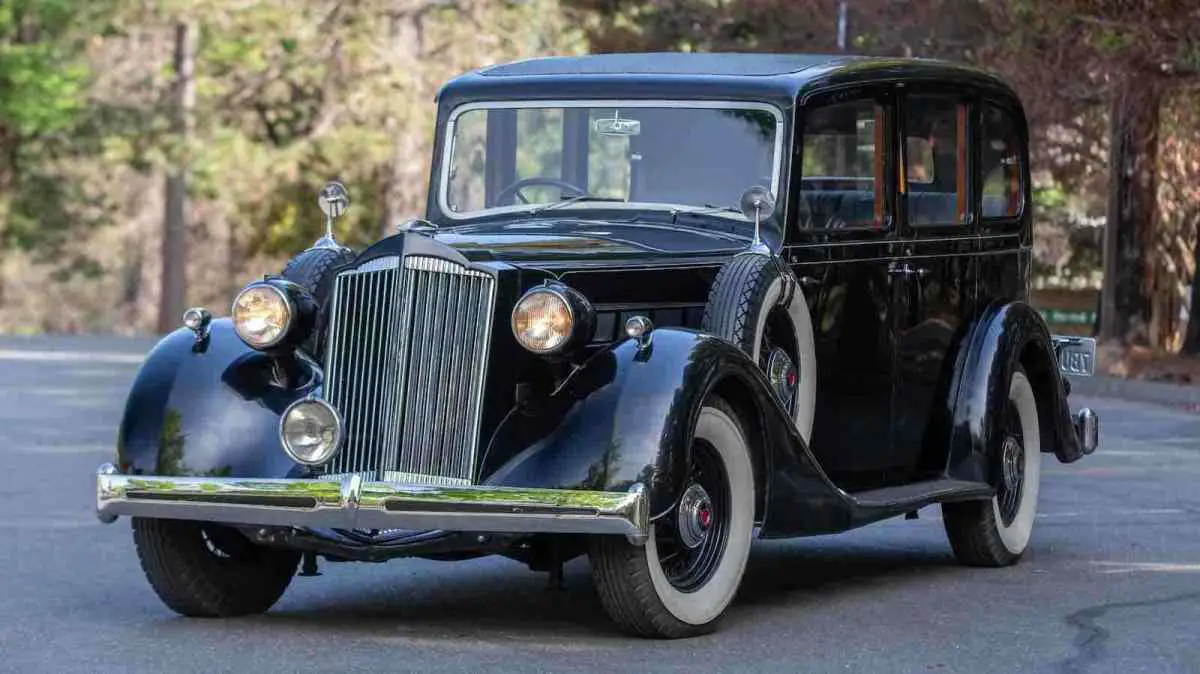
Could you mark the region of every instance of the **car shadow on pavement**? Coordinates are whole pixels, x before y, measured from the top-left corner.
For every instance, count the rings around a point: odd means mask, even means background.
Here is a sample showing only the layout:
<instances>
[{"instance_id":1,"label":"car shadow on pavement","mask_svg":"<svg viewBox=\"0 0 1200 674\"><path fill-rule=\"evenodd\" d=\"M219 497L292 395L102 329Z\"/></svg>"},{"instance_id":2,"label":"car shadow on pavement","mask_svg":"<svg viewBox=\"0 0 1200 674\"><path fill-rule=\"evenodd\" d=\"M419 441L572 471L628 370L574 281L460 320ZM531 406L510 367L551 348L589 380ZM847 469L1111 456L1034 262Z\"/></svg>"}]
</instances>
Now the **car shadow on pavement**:
<instances>
[{"instance_id":1,"label":"car shadow on pavement","mask_svg":"<svg viewBox=\"0 0 1200 674\"><path fill-rule=\"evenodd\" d=\"M849 591L861 590L866 583L877 590L884 585L908 583L962 570L948 548L923 546L918 542L902 548L877 542L850 543L841 536L786 541L755 543L735 606L798 604L815 599L827 601Z\"/></svg>"},{"instance_id":2,"label":"car shadow on pavement","mask_svg":"<svg viewBox=\"0 0 1200 674\"><path fill-rule=\"evenodd\" d=\"M567 565L563 590L549 589L546 574L529 572L515 563L483 561L461 563L482 565L478 572L440 570L437 565L406 569L399 575L373 573L361 582L338 582L336 587L321 587L321 579L297 578L289 596L263 620L264 624L329 634L430 644L469 635L481 643L523 641L567 649L583 636L594 646L609 639L623 640L606 617L592 585L586 560L576 559ZM764 542L754 545L742 587L724 623L724 629L736 629L738 622L754 620L754 607L794 605L798 608L815 601L826 603L848 593L862 592L865 584L876 590L882 585L901 584L959 570L948 550L920 546L902 549L886 545L850 544L810 538L806 541ZM347 570L338 570L334 573L348 580ZM401 569L404 560L389 563Z\"/></svg>"}]
</instances>

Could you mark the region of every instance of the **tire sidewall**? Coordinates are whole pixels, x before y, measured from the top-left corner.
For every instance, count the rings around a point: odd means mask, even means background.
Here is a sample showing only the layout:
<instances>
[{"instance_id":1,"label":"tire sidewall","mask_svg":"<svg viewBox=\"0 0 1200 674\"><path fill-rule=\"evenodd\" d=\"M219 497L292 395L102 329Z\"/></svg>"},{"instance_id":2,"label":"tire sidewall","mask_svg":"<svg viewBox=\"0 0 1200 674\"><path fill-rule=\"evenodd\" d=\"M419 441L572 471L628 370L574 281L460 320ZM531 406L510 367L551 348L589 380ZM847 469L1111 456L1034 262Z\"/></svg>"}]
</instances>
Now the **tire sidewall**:
<instances>
[{"instance_id":1,"label":"tire sidewall","mask_svg":"<svg viewBox=\"0 0 1200 674\"><path fill-rule=\"evenodd\" d=\"M712 576L703 586L692 592L682 592L670 584L659 561L653 527L644 546L649 574L655 593L665 609L680 622L694 626L706 625L718 619L736 595L747 563L753 532L755 493L753 469L746 440L738 424L723 408L707 405L701 409L695 433L696 438L705 440L715 448L723 463L730 490L730 528L721 560Z\"/></svg>"},{"instance_id":2,"label":"tire sidewall","mask_svg":"<svg viewBox=\"0 0 1200 674\"><path fill-rule=\"evenodd\" d=\"M991 512L998 538L1006 551L1015 556L1021 555L1028 546L1036 516L1040 485L1041 450L1040 441L1040 430L1035 393L1024 372L1017 370L1011 376L1007 400L1016 408L1021 425L1022 443L1025 465L1017 513L1010 524L1005 525L1001 516L998 496L991 499Z\"/></svg>"}]
</instances>

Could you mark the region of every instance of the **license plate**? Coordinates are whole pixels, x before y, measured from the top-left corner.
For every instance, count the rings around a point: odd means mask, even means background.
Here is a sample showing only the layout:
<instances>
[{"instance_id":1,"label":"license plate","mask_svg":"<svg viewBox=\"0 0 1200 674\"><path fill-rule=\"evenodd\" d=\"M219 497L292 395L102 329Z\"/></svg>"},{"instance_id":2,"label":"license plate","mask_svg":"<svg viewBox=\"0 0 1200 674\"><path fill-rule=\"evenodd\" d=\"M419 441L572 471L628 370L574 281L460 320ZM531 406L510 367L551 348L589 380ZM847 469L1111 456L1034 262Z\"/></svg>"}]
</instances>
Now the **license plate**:
<instances>
[{"instance_id":1,"label":"license plate","mask_svg":"<svg viewBox=\"0 0 1200 674\"><path fill-rule=\"evenodd\" d=\"M1094 372L1096 342L1094 338L1078 337L1054 336L1052 340L1060 371L1065 374L1080 376L1091 376Z\"/></svg>"}]
</instances>

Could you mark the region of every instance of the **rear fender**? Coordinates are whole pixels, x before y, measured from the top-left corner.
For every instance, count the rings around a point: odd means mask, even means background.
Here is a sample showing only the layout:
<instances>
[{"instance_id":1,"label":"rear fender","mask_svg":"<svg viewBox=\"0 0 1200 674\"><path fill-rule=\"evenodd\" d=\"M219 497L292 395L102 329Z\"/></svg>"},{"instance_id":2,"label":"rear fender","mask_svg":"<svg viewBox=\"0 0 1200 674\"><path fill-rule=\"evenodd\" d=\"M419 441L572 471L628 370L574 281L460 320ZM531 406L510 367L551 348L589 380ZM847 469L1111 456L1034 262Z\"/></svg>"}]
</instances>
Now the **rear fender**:
<instances>
[{"instance_id":1,"label":"rear fender","mask_svg":"<svg viewBox=\"0 0 1200 674\"><path fill-rule=\"evenodd\" d=\"M950 391L951 428L947 474L953 478L979 482L992 482L991 457L1001 440L993 430L994 411L1007 399L1010 379L1019 364L1024 369L1037 396L1041 446L1044 452L1052 452L1063 462L1071 462L1081 458L1083 452L1074 431L1065 387L1057 366L1049 331L1042 317L1030 306L1022 302L991 306L972 330L956 364L955 387Z\"/></svg>"},{"instance_id":2,"label":"rear fender","mask_svg":"<svg viewBox=\"0 0 1200 674\"><path fill-rule=\"evenodd\" d=\"M128 397L118 436L117 463L123 473L174 476L217 476L270 478L301 477L307 471L284 454L278 439L279 418L289 404L312 393L320 384L320 370L300 359L300 386L286 389L278 384L272 373L272 358L249 347L235 335L229 319L213 320L207 342L198 344L190 330L180 329L163 338L148 355L136 377Z\"/></svg>"}]
</instances>

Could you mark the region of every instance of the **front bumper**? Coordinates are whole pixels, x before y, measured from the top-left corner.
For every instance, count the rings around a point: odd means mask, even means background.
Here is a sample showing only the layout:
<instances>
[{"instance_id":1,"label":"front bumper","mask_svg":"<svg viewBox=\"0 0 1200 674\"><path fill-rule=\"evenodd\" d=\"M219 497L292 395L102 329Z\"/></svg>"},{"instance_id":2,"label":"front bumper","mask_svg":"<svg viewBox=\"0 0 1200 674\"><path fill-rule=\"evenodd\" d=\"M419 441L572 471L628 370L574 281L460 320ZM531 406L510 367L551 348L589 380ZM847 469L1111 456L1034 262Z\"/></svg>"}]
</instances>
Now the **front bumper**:
<instances>
[{"instance_id":1,"label":"front bumper","mask_svg":"<svg viewBox=\"0 0 1200 674\"><path fill-rule=\"evenodd\" d=\"M640 484L626 493L484 486L460 486L411 485L363 480L356 475L343 478L340 482L308 479L270 479L123 475L110 463L97 470L97 515L104 523L122 516L209 521L234 524L289 526L306 528L439 530L499 533L567 533L624 535L634 542L643 542L648 534L648 500Z\"/></svg>"}]
</instances>

